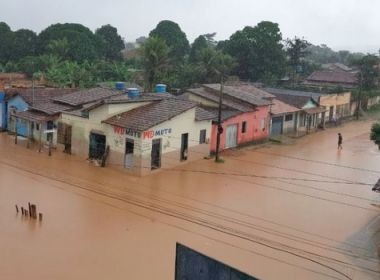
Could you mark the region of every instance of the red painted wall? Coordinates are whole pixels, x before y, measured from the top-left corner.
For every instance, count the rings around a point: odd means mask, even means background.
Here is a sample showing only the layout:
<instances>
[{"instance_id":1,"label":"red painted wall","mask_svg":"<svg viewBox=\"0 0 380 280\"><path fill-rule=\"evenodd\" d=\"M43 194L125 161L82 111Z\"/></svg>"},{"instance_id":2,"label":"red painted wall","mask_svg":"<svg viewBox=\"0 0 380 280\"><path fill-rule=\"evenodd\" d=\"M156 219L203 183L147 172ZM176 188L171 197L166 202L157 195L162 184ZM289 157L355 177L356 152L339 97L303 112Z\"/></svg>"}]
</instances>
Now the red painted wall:
<instances>
[{"instance_id":1,"label":"red painted wall","mask_svg":"<svg viewBox=\"0 0 380 280\"><path fill-rule=\"evenodd\" d=\"M269 106L263 106L261 107L257 107L257 111L253 112L243 113L227 120L222 123L223 131L221 135L220 150L225 150L226 134L227 126L237 124L237 144L239 145L248 142L268 138L269 134ZM211 152L215 152L216 148L217 129L217 125L213 123L212 127L211 138L211 143L210 148ZM263 118L265 121L265 130L260 129L260 122ZM242 134L242 125L243 121L246 121L246 132Z\"/></svg>"}]
</instances>

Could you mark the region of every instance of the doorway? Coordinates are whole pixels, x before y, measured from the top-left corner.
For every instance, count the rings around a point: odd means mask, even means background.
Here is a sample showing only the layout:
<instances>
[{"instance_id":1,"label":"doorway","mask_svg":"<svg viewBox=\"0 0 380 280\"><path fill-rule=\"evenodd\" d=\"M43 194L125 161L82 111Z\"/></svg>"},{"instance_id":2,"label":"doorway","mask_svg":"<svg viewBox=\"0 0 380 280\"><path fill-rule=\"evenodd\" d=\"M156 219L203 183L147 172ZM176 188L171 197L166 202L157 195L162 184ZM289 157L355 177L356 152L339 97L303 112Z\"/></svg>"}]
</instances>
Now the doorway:
<instances>
[{"instance_id":1,"label":"doorway","mask_svg":"<svg viewBox=\"0 0 380 280\"><path fill-rule=\"evenodd\" d=\"M238 125L236 124L232 125L227 126L226 133L226 148L233 148L237 146L237 129Z\"/></svg>"},{"instance_id":2,"label":"doorway","mask_svg":"<svg viewBox=\"0 0 380 280\"><path fill-rule=\"evenodd\" d=\"M134 140L130 139L126 139L125 154L124 163L124 167L129 169L133 168L133 164L134 146Z\"/></svg>"},{"instance_id":3,"label":"doorway","mask_svg":"<svg viewBox=\"0 0 380 280\"><path fill-rule=\"evenodd\" d=\"M329 111L329 121L332 121L333 120L334 110L334 106L330 106Z\"/></svg>"},{"instance_id":4,"label":"doorway","mask_svg":"<svg viewBox=\"0 0 380 280\"><path fill-rule=\"evenodd\" d=\"M151 160L151 170L158 169L161 167L161 139L154 139L153 141L152 139L152 143Z\"/></svg>"},{"instance_id":5,"label":"doorway","mask_svg":"<svg viewBox=\"0 0 380 280\"><path fill-rule=\"evenodd\" d=\"M181 145L180 156L180 160L183 161L187 160L188 156L188 133L183 133L181 137Z\"/></svg>"},{"instance_id":6,"label":"doorway","mask_svg":"<svg viewBox=\"0 0 380 280\"><path fill-rule=\"evenodd\" d=\"M90 137L89 154L89 158L92 159L101 159L103 156L105 152L106 142L106 136L104 135L99 134L95 133L90 133Z\"/></svg>"}]
</instances>

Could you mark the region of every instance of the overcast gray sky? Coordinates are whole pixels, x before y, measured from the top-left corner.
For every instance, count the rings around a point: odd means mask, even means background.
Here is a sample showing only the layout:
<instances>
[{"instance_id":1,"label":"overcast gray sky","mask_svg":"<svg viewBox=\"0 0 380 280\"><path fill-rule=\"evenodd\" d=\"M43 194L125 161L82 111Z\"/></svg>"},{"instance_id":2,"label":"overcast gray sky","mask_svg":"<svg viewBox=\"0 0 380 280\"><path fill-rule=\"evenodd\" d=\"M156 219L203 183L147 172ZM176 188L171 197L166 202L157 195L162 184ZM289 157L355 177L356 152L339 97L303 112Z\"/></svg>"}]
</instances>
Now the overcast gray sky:
<instances>
[{"instance_id":1,"label":"overcast gray sky","mask_svg":"<svg viewBox=\"0 0 380 280\"><path fill-rule=\"evenodd\" d=\"M177 22L187 35L191 43L199 34L217 32L217 40L228 39L231 34L247 25L253 26L264 19L278 23L284 38L297 36L302 37L315 44L326 44L334 49L348 49L352 51L375 52L380 48L380 1L376 0L229 0L110 0L67 0L63 1L51 0L13 0L9 1L1 0L1 14L0 21L4 21L9 24L12 30L27 28L39 32L51 24L70 22L80 23L93 30L105 24L110 24L118 28L119 34L128 41L133 41L140 36L146 35L162 20L167 19Z\"/></svg>"}]
</instances>

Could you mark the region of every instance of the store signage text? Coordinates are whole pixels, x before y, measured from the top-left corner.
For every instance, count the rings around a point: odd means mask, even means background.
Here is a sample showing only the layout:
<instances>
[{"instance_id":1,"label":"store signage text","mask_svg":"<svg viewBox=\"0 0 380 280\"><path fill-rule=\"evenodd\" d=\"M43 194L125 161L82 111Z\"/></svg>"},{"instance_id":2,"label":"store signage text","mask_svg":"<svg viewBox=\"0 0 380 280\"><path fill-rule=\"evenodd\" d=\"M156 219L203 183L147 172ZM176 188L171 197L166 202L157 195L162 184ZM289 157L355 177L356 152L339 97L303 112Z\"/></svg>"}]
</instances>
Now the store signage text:
<instances>
[{"instance_id":1,"label":"store signage text","mask_svg":"<svg viewBox=\"0 0 380 280\"><path fill-rule=\"evenodd\" d=\"M172 133L172 129L171 128L168 128L164 129L152 130L143 132L143 139L150 139L156 136L164 136Z\"/></svg>"}]
</instances>

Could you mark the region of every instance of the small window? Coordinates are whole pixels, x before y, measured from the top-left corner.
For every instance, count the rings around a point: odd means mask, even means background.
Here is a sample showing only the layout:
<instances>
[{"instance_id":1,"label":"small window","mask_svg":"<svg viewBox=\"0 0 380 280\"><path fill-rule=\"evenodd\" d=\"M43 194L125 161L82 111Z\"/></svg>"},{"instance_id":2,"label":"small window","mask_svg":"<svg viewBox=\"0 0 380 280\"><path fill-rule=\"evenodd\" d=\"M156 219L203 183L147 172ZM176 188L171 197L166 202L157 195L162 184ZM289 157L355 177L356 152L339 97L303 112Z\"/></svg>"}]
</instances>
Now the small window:
<instances>
[{"instance_id":1,"label":"small window","mask_svg":"<svg viewBox=\"0 0 380 280\"><path fill-rule=\"evenodd\" d=\"M36 126L36 130L40 130L40 124L37 123Z\"/></svg>"},{"instance_id":2,"label":"small window","mask_svg":"<svg viewBox=\"0 0 380 280\"><path fill-rule=\"evenodd\" d=\"M247 124L246 121L243 121L242 123L242 127L241 132L244 133L246 132L246 128Z\"/></svg>"},{"instance_id":3,"label":"small window","mask_svg":"<svg viewBox=\"0 0 380 280\"><path fill-rule=\"evenodd\" d=\"M293 119L293 114L289 114L285 116L285 121L292 121Z\"/></svg>"},{"instance_id":4,"label":"small window","mask_svg":"<svg viewBox=\"0 0 380 280\"><path fill-rule=\"evenodd\" d=\"M200 130L200 133L199 144L203 144L206 143L206 129L202 129L204 130Z\"/></svg>"}]
</instances>

